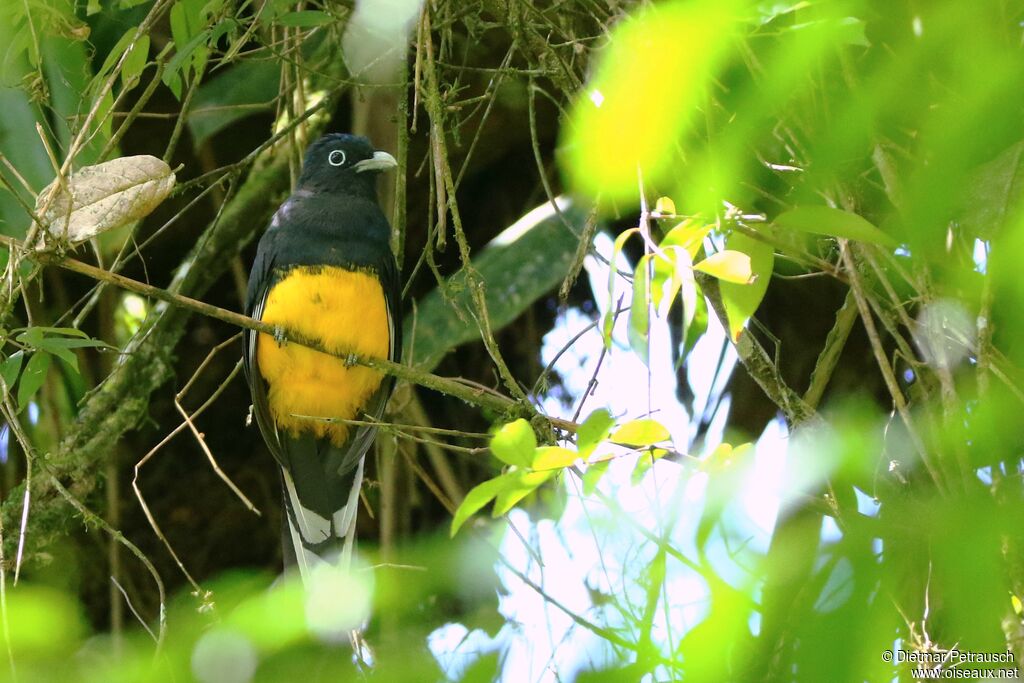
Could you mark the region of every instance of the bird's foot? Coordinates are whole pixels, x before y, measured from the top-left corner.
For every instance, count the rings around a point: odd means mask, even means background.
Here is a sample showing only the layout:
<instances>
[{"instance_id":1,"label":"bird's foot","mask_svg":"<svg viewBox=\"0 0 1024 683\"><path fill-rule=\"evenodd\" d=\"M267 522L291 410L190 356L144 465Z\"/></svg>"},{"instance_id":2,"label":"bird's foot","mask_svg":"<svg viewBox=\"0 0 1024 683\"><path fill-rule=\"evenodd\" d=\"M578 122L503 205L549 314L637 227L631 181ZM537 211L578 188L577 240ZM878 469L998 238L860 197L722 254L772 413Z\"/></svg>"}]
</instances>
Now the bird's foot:
<instances>
[{"instance_id":1,"label":"bird's foot","mask_svg":"<svg viewBox=\"0 0 1024 683\"><path fill-rule=\"evenodd\" d=\"M282 326L276 325L274 328L273 337L276 343L280 345L286 341L286 334L285 330Z\"/></svg>"}]
</instances>

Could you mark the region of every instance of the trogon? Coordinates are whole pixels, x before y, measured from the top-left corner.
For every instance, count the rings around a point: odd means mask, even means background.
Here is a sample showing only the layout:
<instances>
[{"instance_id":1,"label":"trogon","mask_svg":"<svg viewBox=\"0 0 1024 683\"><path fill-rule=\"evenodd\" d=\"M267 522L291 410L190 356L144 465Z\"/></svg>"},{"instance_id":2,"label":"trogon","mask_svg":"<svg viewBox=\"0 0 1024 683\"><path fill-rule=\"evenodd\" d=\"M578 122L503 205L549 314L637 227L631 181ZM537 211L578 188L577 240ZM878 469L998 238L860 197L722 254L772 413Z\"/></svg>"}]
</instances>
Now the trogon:
<instances>
[{"instance_id":1,"label":"trogon","mask_svg":"<svg viewBox=\"0 0 1024 683\"><path fill-rule=\"evenodd\" d=\"M394 380L366 366L350 362L353 354L399 361L401 347L400 278L389 244L390 226L378 203L376 185L377 174L398 165L390 154L375 150L366 137L331 133L309 145L295 190L279 208L260 241L248 284L246 311L249 316L275 326L279 333L273 336L250 331L246 334L244 363L256 421L271 453L280 465L283 493L285 563L296 563L305 579L316 565L350 555L363 471L363 461L377 428L347 421L373 422L381 418ZM289 341L287 336L314 341L334 356Z\"/></svg>"}]
</instances>

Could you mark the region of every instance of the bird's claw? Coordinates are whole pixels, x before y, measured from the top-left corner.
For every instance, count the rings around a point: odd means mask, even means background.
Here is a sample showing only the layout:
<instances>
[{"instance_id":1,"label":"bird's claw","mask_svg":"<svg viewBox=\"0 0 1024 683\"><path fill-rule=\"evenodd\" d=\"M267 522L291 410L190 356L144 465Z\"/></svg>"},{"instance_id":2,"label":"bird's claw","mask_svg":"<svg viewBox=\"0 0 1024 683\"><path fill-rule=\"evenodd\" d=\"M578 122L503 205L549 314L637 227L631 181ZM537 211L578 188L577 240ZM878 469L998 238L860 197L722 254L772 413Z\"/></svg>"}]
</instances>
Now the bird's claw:
<instances>
[{"instance_id":1,"label":"bird's claw","mask_svg":"<svg viewBox=\"0 0 1024 683\"><path fill-rule=\"evenodd\" d=\"M353 353L349 353L344 359L344 363L346 368L352 367L358 364L358 358L357 354Z\"/></svg>"},{"instance_id":2,"label":"bird's claw","mask_svg":"<svg viewBox=\"0 0 1024 683\"><path fill-rule=\"evenodd\" d=\"M286 340L286 334L284 328L281 326L274 326L273 338L277 344L283 344Z\"/></svg>"}]
</instances>

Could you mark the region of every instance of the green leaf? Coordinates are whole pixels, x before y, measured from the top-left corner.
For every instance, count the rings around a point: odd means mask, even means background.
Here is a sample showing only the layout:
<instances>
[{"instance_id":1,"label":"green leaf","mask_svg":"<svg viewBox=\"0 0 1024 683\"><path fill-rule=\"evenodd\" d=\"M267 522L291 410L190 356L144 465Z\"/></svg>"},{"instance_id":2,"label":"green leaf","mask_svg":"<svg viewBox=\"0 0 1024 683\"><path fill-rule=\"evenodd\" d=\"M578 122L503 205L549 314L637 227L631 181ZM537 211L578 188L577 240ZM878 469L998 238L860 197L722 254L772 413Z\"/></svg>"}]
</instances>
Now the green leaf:
<instances>
[{"instance_id":1,"label":"green leaf","mask_svg":"<svg viewBox=\"0 0 1024 683\"><path fill-rule=\"evenodd\" d=\"M137 31L137 27L130 27L122 36L110 51L97 73L100 77L108 75L114 68L127 48L130 44ZM98 90L90 90L91 94L96 95ZM100 84L94 84L94 87L100 87Z\"/></svg>"},{"instance_id":2,"label":"green leaf","mask_svg":"<svg viewBox=\"0 0 1024 683\"><path fill-rule=\"evenodd\" d=\"M128 88L135 87L138 76L143 72L148 60L150 43L150 39L148 35L143 35L138 39L130 50L122 65L121 76L123 87Z\"/></svg>"},{"instance_id":3,"label":"green leaf","mask_svg":"<svg viewBox=\"0 0 1024 683\"><path fill-rule=\"evenodd\" d=\"M0 367L0 377L1 375L8 392L12 390L20 372L23 361L25 356L24 351L17 351L5 359Z\"/></svg>"},{"instance_id":4,"label":"green leaf","mask_svg":"<svg viewBox=\"0 0 1024 683\"><path fill-rule=\"evenodd\" d=\"M581 454L563 447L555 446L547 446L537 448L534 455L533 461L530 466L532 470L537 471L552 470L563 469L570 466L577 460L581 458Z\"/></svg>"},{"instance_id":5,"label":"green leaf","mask_svg":"<svg viewBox=\"0 0 1024 683\"><path fill-rule=\"evenodd\" d=\"M522 467L528 467L533 460L533 456L537 446L536 437L530 424L525 420L521 418L503 426L491 440L490 447L495 456L507 464Z\"/></svg>"},{"instance_id":6,"label":"green leaf","mask_svg":"<svg viewBox=\"0 0 1024 683\"><path fill-rule=\"evenodd\" d=\"M506 483L497 494L492 512L494 518L505 514L517 503L535 490L541 485L556 474L556 470L539 471L535 472L522 470L508 473L508 479Z\"/></svg>"},{"instance_id":7,"label":"green leaf","mask_svg":"<svg viewBox=\"0 0 1024 683\"><path fill-rule=\"evenodd\" d=\"M582 477L584 495L592 495L601 479L607 471L612 459L606 459L588 465Z\"/></svg>"},{"instance_id":8,"label":"green leaf","mask_svg":"<svg viewBox=\"0 0 1024 683\"><path fill-rule=\"evenodd\" d=\"M483 482L471 489L455 511L450 530L450 536L453 537L468 519L488 503L508 484L511 473L507 473Z\"/></svg>"},{"instance_id":9,"label":"green leaf","mask_svg":"<svg viewBox=\"0 0 1024 683\"><path fill-rule=\"evenodd\" d=\"M271 60L244 60L226 69L219 70L211 79L205 79L196 90L193 106L188 115L187 122L195 149L201 147L205 141L235 122L248 117L272 110L274 100L279 91L280 66Z\"/></svg>"},{"instance_id":10,"label":"green leaf","mask_svg":"<svg viewBox=\"0 0 1024 683\"><path fill-rule=\"evenodd\" d=\"M74 372L78 374L78 361L77 356L68 348L57 344L49 343L60 341L55 339L53 340L44 340L38 347L39 350L54 355L69 365Z\"/></svg>"},{"instance_id":11,"label":"green leaf","mask_svg":"<svg viewBox=\"0 0 1024 683\"><path fill-rule=\"evenodd\" d=\"M656 200L654 211L655 214L666 214L671 215L676 213L676 208L674 202L670 197L662 196Z\"/></svg>"},{"instance_id":12,"label":"green leaf","mask_svg":"<svg viewBox=\"0 0 1024 683\"><path fill-rule=\"evenodd\" d=\"M164 84L171 87L170 78L183 76L187 79L189 65L198 69L201 64L205 62L205 50L199 48L209 39L210 30L206 30L191 38L188 43L180 47L170 61L166 65L163 77Z\"/></svg>"},{"instance_id":13,"label":"green leaf","mask_svg":"<svg viewBox=\"0 0 1024 683\"><path fill-rule=\"evenodd\" d=\"M648 8L615 24L605 50L593 60L591 74L570 108L567 124L561 127L563 137L558 146L566 152L559 157L571 189L610 202L635 202L639 197L637 178L639 168L646 183L656 187L670 187L678 175L678 141L685 139L703 118L697 114L711 85L734 47L735 16L730 3L713 2L652 3Z\"/></svg>"},{"instance_id":14,"label":"green leaf","mask_svg":"<svg viewBox=\"0 0 1024 683\"><path fill-rule=\"evenodd\" d=\"M785 212L777 217L773 222L777 227L798 231L842 238L894 248L898 245L897 241L879 229L861 216L834 208L825 206L804 206Z\"/></svg>"},{"instance_id":15,"label":"green leaf","mask_svg":"<svg viewBox=\"0 0 1024 683\"><path fill-rule=\"evenodd\" d=\"M997 237L1013 227L1014 221L1019 220L1020 208L1024 206L1024 141L1019 141L1005 150L996 158L972 171L964 182L965 193L960 223L966 234L974 235L986 240Z\"/></svg>"},{"instance_id":16,"label":"green leaf","mask_svg":"<svg viewBox=\"0 0 1024 683\"><path fill-rule=\"evenodd\" d=\"M724 281L720 283L719 290L727 316L730 336L735 343L740 333L750 318L756 311L766 293L774 266L774 251L770 245L735 230L727 239L726 248L749 255L751 270L755 281L747 285L740 285Z\"/></svg>"},{"instance_id":17,"label":"green leaf","mask_svg":"<svg viewBox=\"0 0 1024 683\"><path fill-rule=\"evenodd\" d=\"M581 423L577 432L577 446L581 458L585 458L589 456L600 442L607 438L614 423L614 419L607 409L602 408L594 411Z\"/></svg>"},{"instance_id":18,"label":"green leaf","mask_svg":"<svg viewBox=\"0 0 1024 683\"><path fill-rule=\"evenodd\" d=\"M610 440L615 443L635 447L646 447L670 439L670 432L656 420L649 418L641 418L627 423L613 433Z\"/></svg>"},{"instance_id":19,"label":"green leaf","mask_svg":"<svg viewBox=\"0 0 1024 683\"><path fill-rule=\"evenodd\" d=\"M101 340L95 339L83 339L52 337L44 338L44 340L40 347L48 349L57 347L70 349L85 348L95 348L114 349L117 348Z\"/></svg>"},{"instance_id":20,"label":"green leaf","mask_svg":"<svg viewBox=\"0 0 1024 683\"><path fill-rule=\"evenodd\" d=\"M694 270L703 272L725 282L730 282L745 285L752 281L752 270L749 256L740 252L727 249L711 255L693 266Z\"/></svg>"},{"instance_id":21,"label":"green leaf","mask_svg":"<svg viewBox=\"0 0 1024 683\"><path fill-rule=\"evenodd\" d=\"M336 20L329 14L323 11L307 10L287 13L278 18L276 23L283 26L298 27L315 27L330 24Z\"/></svg>"},{"instance_id":22,"label":"green leaf","mask_svg":"<svg viewBox=\"0 0 1024 683\"><path fill-rule=\"evenodd\" d=\"M0 110L3 114L0 118L0 150L17 172L34 188L42 188L53 178L53 170L41 141L34 133L36 123L41 120L48 120L30 100L25 92L16 88L3 87L3 73L6 65L0 64ZM0 189L0 232L6 235L22 238L31 221L18 200L6 189ZM34 198L23 189L15 174L5 166L0 163L0 173L6 182L6 187L14 188L23 201L31 205ZM0 45L4 43L5 34L11 28L0 23ZM19 35L29 35L26 31ZM34 131L30 135L25 131Z\"/></svg>"},{"instance_id":23,"label":"green leaf","mask_svg":"<svg viewBox=\"0 0 1024 683\"><path fill-rule=\"evenodd\" d=\"M648 254L641 257L634 271L632 300L629 313L628 336L630 347L645 364L649 362L650 304L650 275L652 255Z\"/></svg>"},{"instance_id":24,"label":"green leaf","mask_svg":"<svg viewBox=\"0 0 1024 683\"><path fill-rule=\"evenodd\" d=\"M615 282L619 275L616 266L618 258L627 240L634 234L640 231L636 228L632 228L623 232L615 239L609 269L608 298L608 305L602 321L602 332L605 348L610 350L612 343L612 335L618 303L615 296Z\"/></svg>"},{"instance_id":25,"label":"green leaf","mask_svg":"<svg viewBox=\"0 0 1024 683\"><path fill-rule=\"evenodd\" d=\"M71 337L76 337L84 339L89 339L88 335L83 331L79 329L70 327L60 327L34 326L30 328L25 328L28 330L34 330L45 335L59 335Z\"/></svg>"},{"instance_id":26,"label":"green leaf","mask_svg":"<svg viewBox=\"0 0 1024 683\"><path fill-rule=\"evenodd\" d=\"M515 320L536 301L558 286L569 272L590 212L560 199L561 216L554 213L549 203L539 206L501 233L473 257L472 265L486 285L485 294L491 328L495 332ZM479 329L474 324L467 324L467 311L473 310L472 294L466 286L465 273L461 271L418 302L415 312L410 311L403 322L404 342L403 358L411 358L416 368L431 371L448 352L461 344L481 339Z\"/></svg>"},{"instance_id":27,"label":"green leaf","mask_svg":"<svg viewBox=\"0 0 1024 683\"><path fill-rule=\"evenodd\" d=\"M30 357L23 373L18 387L17 398L19 410L23 410L45 381L46 375L51 363L51 355L45 352L38 351Z\"/></svg>"}]
</instances>

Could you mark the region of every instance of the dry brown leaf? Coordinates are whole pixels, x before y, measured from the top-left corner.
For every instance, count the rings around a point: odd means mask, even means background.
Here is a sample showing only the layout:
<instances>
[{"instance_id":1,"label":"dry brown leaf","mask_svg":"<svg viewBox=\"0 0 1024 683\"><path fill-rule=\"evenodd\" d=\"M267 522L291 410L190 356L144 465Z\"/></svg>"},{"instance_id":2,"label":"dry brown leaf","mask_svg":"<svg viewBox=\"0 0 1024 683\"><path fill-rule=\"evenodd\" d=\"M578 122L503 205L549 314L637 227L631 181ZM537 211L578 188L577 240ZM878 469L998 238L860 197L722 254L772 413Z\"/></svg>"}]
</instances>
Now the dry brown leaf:
<instances>
[{"instance_id":1,"label":"dry brown leaf","mask_svg":"<svg viewBox=\"0 0 1024 683\"><path fill-rule=\"evenodd\" d=\"M144 218L166 198L175 184L175 175L166 163L154 156L141 155L120 158L77 170L68 178L63 186L56 180L39 193L36 203L36 211L50 237L74 245L85 241L101 233Z\"/></svg>"}]
</instances>

